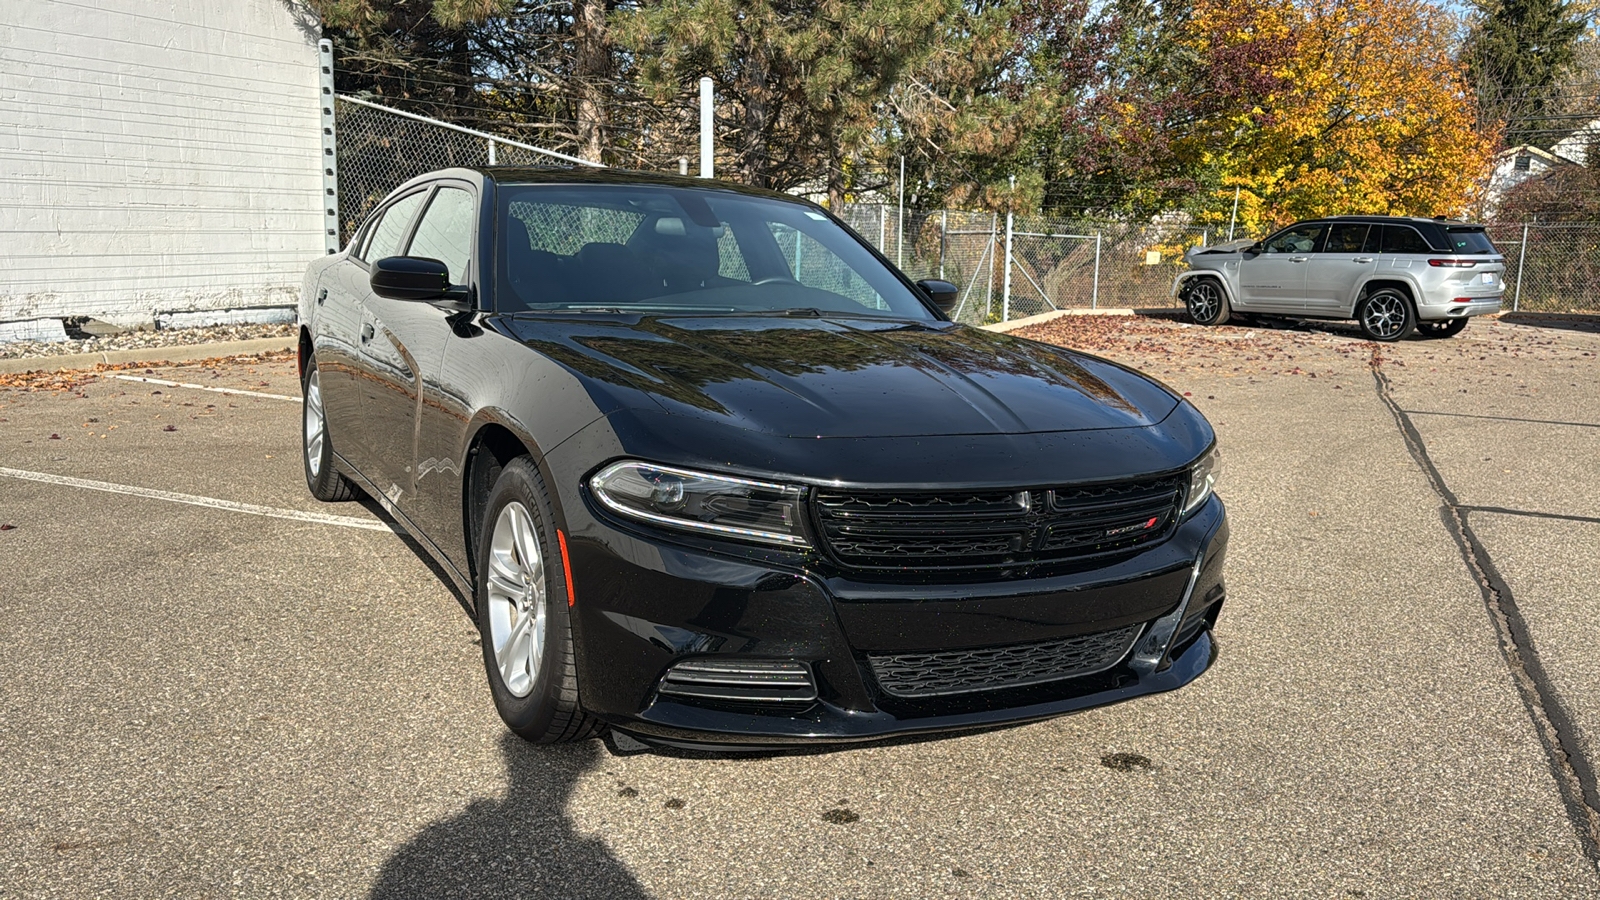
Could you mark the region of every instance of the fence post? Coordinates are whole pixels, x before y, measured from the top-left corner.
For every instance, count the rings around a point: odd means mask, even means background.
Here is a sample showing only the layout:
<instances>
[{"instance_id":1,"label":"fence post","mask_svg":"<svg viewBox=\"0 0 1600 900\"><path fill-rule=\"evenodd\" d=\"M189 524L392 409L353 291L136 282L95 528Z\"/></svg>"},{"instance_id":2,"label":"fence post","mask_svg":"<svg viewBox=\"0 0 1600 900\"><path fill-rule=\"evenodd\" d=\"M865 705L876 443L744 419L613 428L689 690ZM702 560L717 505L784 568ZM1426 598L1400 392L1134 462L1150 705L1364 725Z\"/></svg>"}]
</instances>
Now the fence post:
<instances>
[{"instance_id":1,"label":"fence post","mask_svg":"<svg viewBox=\"0 0 1600 900\"><path fill-rule=\"evenodd\" d=\"M713 130L714 126L714 89L713 80L708 76L704 76L699 81L700 109L700 168L699 177L709 179L714 177Z\"/></svg>"},{"instance_id":2,"label":"fence post","mask_svg":"<svg viewBox=\"0 0 1600 900\"><path fill-rule=\"evenodd\" d=\"M492 139L487 139L488 160L488 164L492 166L497 165L496 146L496 142Z\"/></svg>"},{"instance_id":3,"label":"fence post","mask_svg":"<svg viewBox=\"0 0 1600 900\"><path fill-rule=\"evenodd\" d=\"M323 228L326 254L338 253L341 245L337 178L337 148L335 126L335 96L333 47L330 39L318 41L320 70L321 136L323 156L322 175L324 210Z\"/></svg>"},{"instance_id":4,"label":"fence post","mask_svg":"<svg viewBox=\"0 0 1600 900\"><path fill-rule=\"evenodd\" d=\"M1526 251L1529 235L1529 226L1526 222L1523 228L1522 239L1519 249L1519 255L1517 271L1517 282L1514 295L1513 312L1519 311L1521 286L1523 279Z\"/></svg>"},{"instance_id":5,"label":"fence post","mask_svg":"<svg viewBox=\"0 0 1600 900\"><path fill-rule=\"evenodd\" d=\"M880 253L886 253L886 204L880 204L880 238L877 245Z\"/></svg>"},{"instance_id":6,"label":"fence post","mask_svg":"<svg viewBox=\"0 0 1600 900\"><path fill-rule=\"evenodd\" d=\"M990 252L989 257L989 272L986 281L986 300L985 323L992 314L992 303L993 269L999 252ZM990 233L991 239L991 250L996 249L992 246L996 243L995 232L998 226L997 217L992 212Z\"/></svg>"},{"instance_id":7,"label":"fence post","mask_svg":"<svg viewBox=\"0 0 1600 900\"><path fill-rule=\"evenodd\" d=\"M1014 220L1013 213L1008 204L1005 241L1005 266L1003 278L1003 304L1002 321L1009 321L1009 303L1011 291L1011 274L1013 255L1013 242ZM1014 187L1014 176L1012 182Z\"/></svg>"},{"instance_id":8,"label":"fence post","mask_svg":"<svg viewBox=\"0 0 1600 900\"><path fill-rule=\"evenodd\" d=\"M1095 259L1093 279L1091 309L1098 309L1098 285L1100 270L1102 239L1102 233L1098 230L1095 236Z\"/></svg>"},{"instance_id":9,"label":"fence post","mask_svg":"<svg viewBox=\"0 0 1600 900\"><path fill-rule=\"evenodd\" d=\"M944 281L945 275L945 262L948 222L948 210L942 208L941 213L940 248L939 251L939 279Z\"/></svg>"},{"instance_id":10,"label":"fence post","mask_svg":"<svg viewBox=\"0 0 1600 900\"><path fill-rule=\"evenodd\" d=\"M903 269L903 234L905 221L904 210L904 190L905 184L904 159L903 154L900 158L898 209L897 214L897 267Z\"/></svg>"}]
</instances>

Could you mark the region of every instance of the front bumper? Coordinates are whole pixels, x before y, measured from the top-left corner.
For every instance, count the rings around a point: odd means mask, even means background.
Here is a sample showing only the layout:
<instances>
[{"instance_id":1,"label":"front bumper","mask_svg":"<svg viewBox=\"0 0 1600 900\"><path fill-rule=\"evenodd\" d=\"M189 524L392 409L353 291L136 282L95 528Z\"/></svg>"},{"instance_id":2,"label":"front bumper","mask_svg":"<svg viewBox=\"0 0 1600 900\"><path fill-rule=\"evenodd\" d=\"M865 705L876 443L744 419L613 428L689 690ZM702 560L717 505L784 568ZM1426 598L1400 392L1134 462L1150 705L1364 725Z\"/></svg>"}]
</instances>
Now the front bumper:
<instances>
[{"instance_id":1,"label":"front bumper","mask_svg":"<svg viewBox=\"0 0 1600 900\"><path fill-rule=\"evenodd\" d=\"M1211 631L1225 595L1222 573L1228 534L1224 505L1215 496L1161 543L1102 567L1044 578L978 583L891 584L855 581L821 567L794 566L792 558L767 562L625 530L581 513L583 522L569 521L575 602L573 610L580 691L585 709L609 724L653 743L731 749L884 738L889 736L992 726L1042 718L1183 687L1208 669L1216 653ZM1138 635L1110 668L1045 682L925 697L898 696L885 689L873 660L896 654L970 650L980 654L1042 642L1073 640L1119 630ZM814 698L805 703L767 704L687 698L660 691L672 666L686 661L800 662L813 678Z\"/></svg>"}]
</instances>

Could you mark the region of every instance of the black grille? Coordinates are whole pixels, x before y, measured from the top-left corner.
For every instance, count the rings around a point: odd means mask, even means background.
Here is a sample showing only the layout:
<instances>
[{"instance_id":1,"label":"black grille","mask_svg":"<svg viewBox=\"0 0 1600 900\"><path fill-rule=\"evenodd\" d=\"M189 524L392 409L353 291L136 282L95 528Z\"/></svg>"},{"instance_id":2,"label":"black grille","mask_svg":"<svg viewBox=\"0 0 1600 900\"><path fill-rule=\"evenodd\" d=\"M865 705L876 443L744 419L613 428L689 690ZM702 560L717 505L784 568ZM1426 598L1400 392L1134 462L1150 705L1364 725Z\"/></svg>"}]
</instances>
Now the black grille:
<instances>
[{"instance_id":1,"label":"black grille","mask_svg":"<svg viewBox=\"0 0 1600 900\"><path fill-rule=\"evenodd\" d=\"M898 572L909 568L939 572L1027 566L1127 552L1166 538L1176 521L1183 483L1177 476L1120 483L999 492L921 493L855 493L819 492L816 497L817 516L827 548L844 567L863 572Z\"/></svg>"},{"instance_id":2,"label":"black grille","mask_svg":"<svg viewBox=\"0 0 1600 900\"><path fill-rule=\"evenodd\" d=\"M879 686L891 696L913 699L1027 686L1097 673L1113 666L1125 656L1143 626L1137 624L1117 629L1046 642L954 651L867 656Z\"/></svg>"}]
</instances>

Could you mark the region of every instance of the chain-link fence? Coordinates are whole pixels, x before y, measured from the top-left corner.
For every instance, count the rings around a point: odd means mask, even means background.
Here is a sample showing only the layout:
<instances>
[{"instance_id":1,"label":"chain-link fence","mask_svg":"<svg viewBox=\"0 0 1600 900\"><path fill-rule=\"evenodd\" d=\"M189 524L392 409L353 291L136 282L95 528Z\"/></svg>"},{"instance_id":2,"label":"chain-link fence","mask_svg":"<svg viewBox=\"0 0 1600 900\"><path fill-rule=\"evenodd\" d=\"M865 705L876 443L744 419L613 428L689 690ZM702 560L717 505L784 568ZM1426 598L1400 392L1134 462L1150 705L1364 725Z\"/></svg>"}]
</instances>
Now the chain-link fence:
<instances>
[{"instance_id":1,"label":"chain-link fence","mask_svg":"<svg viewBox=\"0 0 1600 900\"><path fill-rule=\"evenodd\" d=\"M1008 217L990 212L910 209L891 204L851 203L835 213L914 279L939 278L955 283L960 291L956 318L973 324L1000 321L1066 308L1144 308L1172 306L1171 284L1184 267L1183 252L1221 237L1172 217L1137 223L1030 216ZM448 166L529 165L582 161L526 144L342 96L336 102L339 231L343 241L386 193L413 176ZM1564 224L1493 223L1488 232L1506 259L1506 309L1548 312L1600 312L1600 223Z\"/></svg>"},{"instance_id":2,"label":"chain-link fence","mask_svg":"<svg viewBox=\"0 0 1600 900\"><path fill-rule=\"evenodd\" d=\"M341 242L345 241L373 207L392 190L412 177L439 169L460 166L507 165L547 165L553 163L586 163L573 157L455 125L379 106L357 98L338 96L335 106L338 168L338 205Z\"/></svg>"},{"instance_id":3,"label":"chain-link fence","mask_svg":"<svg viewBox=\"0 0 1600 900\"><path fill-rule=\"evenodd\" d=\"M1600 313L1600 223L1552 224L1522 224L1496 223L1489 226L1489 235L1506 260L1505 278L1507 291L1504 308L1515 311Z\"/></svg>"},{"instance_id":4,"label":"chain-link fence","mask_svg":"<svg viewBox=\"0 0 1600 900\"><path fill-rule=\"evenodd\" d=\"M941 277L961 288L957 319L978 323L1013 319L1057 309L1096 307L1146 308L1171 305L1170 287L1182 264L1182 252L1209 239L1206 229L1159 220L1139 224L1032 216L1007 217L993 213L947 210L913 210L878 204L847 204L838 212L844 220L913 278Z\"/></svg>"}]
</instances>

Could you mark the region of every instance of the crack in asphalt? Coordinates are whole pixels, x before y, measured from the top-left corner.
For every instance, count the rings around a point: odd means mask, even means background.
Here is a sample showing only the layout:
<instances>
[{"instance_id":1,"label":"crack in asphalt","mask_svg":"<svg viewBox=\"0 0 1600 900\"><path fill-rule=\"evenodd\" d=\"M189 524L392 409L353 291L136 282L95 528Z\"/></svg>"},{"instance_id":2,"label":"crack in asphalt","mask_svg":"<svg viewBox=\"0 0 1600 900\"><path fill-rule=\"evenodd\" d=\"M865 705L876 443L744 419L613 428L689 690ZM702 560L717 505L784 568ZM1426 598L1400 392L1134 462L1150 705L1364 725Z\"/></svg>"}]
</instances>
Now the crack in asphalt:
<instances>
[{"instance_id":1,"label":"crack in asphalt","mask_svg":"<svg viewBox=\"0 0 1600 900\"><path fill-rule=\"evenodd\" d=\"M1440 509L1442 522L1455 541L1463 559L1479 588L1499 639L1502 654L1545 751L1551 773L1561 795L1570 822L1588 859L1600 870L1600 797L1595 770L1577 743L1575 723L1559 699L1533 643L1531 634L1510 588L1495 567L1488 551L1470 528L1469 513L1476 511L1497 514L1511 512L1463 505L1450 489L1429 455L1421 435L1392 395L1390 382L1382 370L1381 347L1375 346L1369 363L1378 396L1394 416L1408 450L1443 503Z\"/></svg>"}]
</instances>

